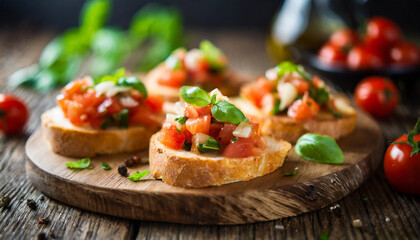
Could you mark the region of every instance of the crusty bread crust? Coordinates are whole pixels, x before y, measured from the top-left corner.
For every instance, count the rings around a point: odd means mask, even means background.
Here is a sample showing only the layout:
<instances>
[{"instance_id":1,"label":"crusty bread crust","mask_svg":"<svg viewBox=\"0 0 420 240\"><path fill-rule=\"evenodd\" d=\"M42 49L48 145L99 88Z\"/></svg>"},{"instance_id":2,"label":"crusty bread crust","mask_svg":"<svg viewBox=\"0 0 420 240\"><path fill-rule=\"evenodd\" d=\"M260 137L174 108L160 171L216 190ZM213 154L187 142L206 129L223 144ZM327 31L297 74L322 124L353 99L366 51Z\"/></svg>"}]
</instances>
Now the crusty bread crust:
<instances>
[{"instance_id":1,"label":"crusty bread crust","mask_svg":"<svg viewBox=\"0 0 420 240\"><path fill-rule=\"evenodd\" d=\"M162 68L164 67L163 63L153 69L144 77L144 81L146 84L149 94L152 95L162 96L166 101L170 102L174 102L179 101L179 88L170 87L158 85L156 80L159 76ZM240 85L245 82L246 82L252 79L247 75L243 75L229 69L225 74L227 81L217 88L225 95L228 96L233 96L239 94Z\"/></svg>"},{"instance_id":2,"label":"crusty bread crust","mask_svg":"<svg viewBox=\"0 0 420 240\"><path fill-rule=\"evenodd\" d=\"M147 149L149 143L149 139L159 128L159 126L153 127L149 127L139 126L126 129L118 129L96 130L89 127L77 127L71 124L64 116L60 108L56 107L42 114L41 118L42 122L42 130L44 139L47 141L53 151L61 155L71 157L92 157L101 154L113 154L125 152L132 152Z\"/></svg>"},{"instance_id":3,"label":"crusty bread crust","mask_svg":"<svg viewBox=\"0 0 420 240\"><path fill-rule=\"evenodd\" d=\"M356 114L340 117L342 118L336 118L331 114L327 112L321 112L312 120L301 122L297 122L286 115L272 116L268 116L247 100L242 98L230 99L237 107L243 111L246 116L260 123L260 130L262 135L273 137L277 139L284 139L290 142L295 143L299 138L299 137L308 132L317 134L330 136L336 140L348 135L354 131L356 123Z\"/></svg>"},{"instance_id":4,"label":"crusty bread crust","mask_svg":"<svg viewBox=\"0 0 420 240\"><path fill-rule=\"evenodd\" d=\"M150 168L153 177L157 179L162 179L165 183L175 186L191 188L214 186L240 181L246 181L257 177L262 176L274 171L283 165L284 160L291 148L291 144L282 140L278 141L272 138L265 137L267 147L260 156L255 156L244 158L226 158L222 156L208 153L200 155L195 154L189 151L181 150L174 150L167 147L157 140L157 134L154 134L150 140L149 160Z\"/></svg>"}]
</instances>

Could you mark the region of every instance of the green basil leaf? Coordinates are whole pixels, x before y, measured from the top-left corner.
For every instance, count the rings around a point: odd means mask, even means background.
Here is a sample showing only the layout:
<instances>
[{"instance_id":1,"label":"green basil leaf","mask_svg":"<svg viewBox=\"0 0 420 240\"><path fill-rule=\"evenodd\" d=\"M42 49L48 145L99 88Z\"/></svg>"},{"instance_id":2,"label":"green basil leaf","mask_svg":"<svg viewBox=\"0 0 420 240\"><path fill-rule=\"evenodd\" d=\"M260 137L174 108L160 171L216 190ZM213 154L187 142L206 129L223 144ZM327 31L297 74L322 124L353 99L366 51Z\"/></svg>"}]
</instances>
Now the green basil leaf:
<instances>
[{"instance_id":1,"label":"green basil leaf","mask_svg":"<svg viewBox=\"0 0 420 240\"><path fill-rule=\"evenodd\" d=\"M232 143L236 143L234 142L238 141L238 137L233 137L231 140Z\"/></svg>"},{"instance_id":2,"label":"green basil leaf","mask_svg":"<svg viewBox=\"0 0 420 240\"><path fill-rule=\"evenodd\" d=\"M169 69L174 70L180 69L182 66L182 64L179 58L173 55L169 55L165 61L166 66L170 67L169 68Z\"/></svg>"},{"instance_id":3,"label":"green basil leaf","mask_svg":"<svg viewBox=\"0 0 420 240\"><path fill-rule=\"evenodd\" d=\"M295 176L297 173L297 171L293 171L291 172L287 172L282 175L284 176Z\"/></svg>"},{"instance_id":4,"label":"green basil leaf","mask_svg":"<svg viewBox=\"0 0 420 240\"><path fill-rule=\"evenodd\" d=\"M146 99L148 95L147 92L146 88L144 85L137 77L133 76L128 76L130 77L120 77L117 82L116 86L130 87L138 91L142 94L144 100L145 99Z\"/></svg>"},{"instance_id":5,"label":"green basil leaf","mask_svg":"<svg viewBox=\"0 0 420 240\"><path fill-rule=\"evenodd\" d=\"M199 47L202 52L203 53L211 68L218 71L219 71L226 67L220 62L220 58L223 57L223 52L208 40L205 40L201 42Z\"/></svg>"},{"instance_id":6,"label":"green basil leaf","mask_svg":"<svg viewBox=\"0 0 420 240\"><path fill-rule=\"evenodd\" d=\"M332 229L326 229L320 236L320 240L328 240L330 238L331 230Z\"/></svg>"},{"instance_id":7,"label":"green basil leaf","mask_svg":"<svg viewBox=\"0 0 420 240\"><path fill-rule=\"evenodd\" d=\"M76 162L67 162L66 165L68 168L73 169L77 169L81 170L82 169L86 169L90 167L91 158L83 158L83 159L75 161Z\"/></svg>"},{"instance_id":8,"label":"green basil leaf","mask_svg":"<svg viewBox=\"0 0 420 240\"><path fill-rule=\"evenodd\" d=\"M125 68L119 68L119 69L115 71L113 75L107 75L99 77L94 80L96 85L102 82L108 81L112 81L116 84L117 84L119 79L126 76L125 72Z\"/></svg>"},{"instance_id":9,"label":"green basil leaf","mask_svg":"<svg viewBox=\"0 0 420 240\"><path fill-rule=\"evenodd\" d=\"M275 115L280 112L280 106L281 100L279 98L275 98L274 106L272 111L272 115Z\"/></svg>"},{"instance_id":10,"label":"green basil leaf","mask_svg":"<svg viewBox=\"0 0 420 240\"><path fill-rule=\"evenodd\" d=\"M185 116L180 116L182 117L178 117L174 119L174 120L178 122L182 125L185 123L188 118Z\"/></svg>"},{"instance_id":11,"label":"green basil leaf","mask_svg":"<svg viewBox=\"0 0 420 240\"><path fill-rule=\"evenodd\" d=\"M217 95L215 94L214 93L211 97L211 101L210 99L211 104L215 104L217 99Z\"/></svg>"},{"instance_id":12,"label":"green basil leaf","mask_svg":"<svg viewBox=\"0 0 420 240\"><path fill-rule=\"evenodd\" d=\"M235 124L239 124L239 123L247 118L244 115L237 107L230 103L226 101L222 100L223 101L219 101L214 104L213 105L211 109L212 114L216 120L223 122L227 122Z\"/></svg>"},{"instance_id":13,"label":"green basil leaf","mask_svg":"<svg viewBox=\"0 0 420 240\"><path fill-rule=\"evenodd\" d=\"M116 114L115 119L116 117L117 122L119 123L119 127L122 128L128 128L128 113L129 113L128 109L123 109L120 113Z\"/></svg>"},{"instance_id":14,"label":"green basil leaf","mask_svg":"<svg viewBox=\"0 0 420 240\"><path fill-rule=\"evenodd\" d=\"M285 61L276 66L277 74L278 77L281 77L286 74L289 73L297 72L298 70L298 65L295 64L289 61Z\"/></svg>"},{"instance_id":15,"label":"green basil leaf","mask_svg":"<svg viewBox=\"0 0 420 240\"><path fill-rule=\"evenodd\" d=\"M111 168L109 165L102 161L102 168L105 170L110 170Z\"/></svg>"},{"instance_id":16,"label":"green basil leaf","mask_svg":"<svg viewBox=\"0 0 420 240\"><path fill-rule=\"evenodd\" d=\"M321 163L337 164L341 164L344 160L344 156L342 151L334 139L328 136L323 136L315 134L307 133L299 138L294 148L296 153L301 157L308 160Z\"/></svg>"},{"instance_id":17,"label":"green basil leaf","mask_svg":"<svg viewBox=\"0 0 420 240\"><path fill-rule=\"evenodd\" d=\"M328 102L330 98L329 93L324 87L318 88L314 87L316 86L311 85L310 88L309 92L309 96L315 100L315 101L321 105L322 105Z\"/></svg>"},{"instance_id":18,"label":"green basil leaf","mask_svg":"<svg viewBox=\"0 0 420 240\"><path fill-rule=\"evenodd\" d=\"M145 176L149 174L150 172L150 170L147 170L143 171L138 171L127 178L134 182L136 182L143 178Z\"/></svg>"},{"instance_id":19,"label":"green basil leaf","mask_svg":"<svg viewBox=\"0 0 420 240\"><path fill-rule=\"evenodd\" d=\"M28 67L22 68L18 70L11 75L9 76L8 81L9 86L14 87L21 86L19 85L26 84L33 84L34 76L38 73L40 69L38 64L34 64Z\"/></svg>"},{"instance_id":20,"label":"green basil leaf","mask_svg":"<svg viewBox=\"0 0 420 240\"><path fill-rule=\"evenodd\" d=\"M203 107L208 105L211 103L209 94L205 91L198 87L185 86L181 87L180 92L181 96L185 102L191 105L198 107Z\"/></svg>"},{"instance_id":21,"label":"green basil leaf","mask_svg":"<svg viewBox=\"0 0 420 240\"><path fill-rule=\"evenodd\" d=\"M204 152L208 152L218 150L220 149L220 145L219 142L212 137L211 137L203 144L199 144L197 147L199 151Z\"/></svg>"},{"instance_id":22,"label":"green basil leaf","mask_svg":"<svg viewBox=\"0 0 420 240\"><path fill-rule=\"evenodd\" d=\"M92 37L95 32L104 26L108 18L111 6L111 0L91 0L86 2L83 6L80 16L80 28L84 35L87 35L87 37Z\"/></svg>"}]
</instances>

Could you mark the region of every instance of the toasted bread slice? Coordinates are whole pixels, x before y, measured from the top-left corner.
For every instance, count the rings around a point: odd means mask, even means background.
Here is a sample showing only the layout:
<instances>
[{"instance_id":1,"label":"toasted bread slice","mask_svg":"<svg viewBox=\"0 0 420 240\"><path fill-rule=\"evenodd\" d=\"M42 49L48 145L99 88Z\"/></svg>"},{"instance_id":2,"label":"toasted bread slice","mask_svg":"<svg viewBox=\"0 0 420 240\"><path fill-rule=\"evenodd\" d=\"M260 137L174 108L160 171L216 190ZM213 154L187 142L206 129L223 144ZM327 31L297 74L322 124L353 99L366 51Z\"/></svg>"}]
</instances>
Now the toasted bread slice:
<instances>
[{"instance_id":1,"label":"toasted bread slice","mask_svg":"<svg viewBox=\"0 0 420 240\"><path fill-rule=\"evenodd\" d=\"M166 101L170 102L174 102L179 101L179 88L164 86L157 84L157 78L159 77L161 70L164 66L162 63L149 72L144 78L144 82L146 83L147 88L150 95L155 95L163 97ZM227 81L222 85L217 87L224 95L229 96L233 96L238 94L241 83L243 83L251 80L251 78L244 74L240 74L232 70L228 70L225 74Z\"/></svg>"},{"instance_id":2,"label":"toasted bread slice","mask_svg":"<svg viewBox=\"0 0 420 240\"><path fill-rule=\"evenodd\" d=\"M262 176L274 171L283 165L284 160L291 148L291 144L282 140L277 140L267 137L264 138L267 144L266 148L260 156L254 156L243 158L228 158L212 153L207 153L198 155L189 151L181 150L174 150L167 147L157 140L157 133L150 140L149 160L150 168L153 177L157 179L161 179L166 183L170 185L182 187L194 188L220 185L240 181L245 181Z\"/></svg>"},{"instance_id":3,"label":"toasted bread slice","mask_svg":"<svg viewBox=\"0 0 420 240\"><path fill-rule=\"evenodd\" d=\"M284 139L295 144L299 137L308 132L323 135L328 135L335 139L338 139L347 135L348 135L354 131L356 123L356 113L338 118L334 117L330 112L320 112L314 119L303 122L298 122L292 119L285 114L276 116L268 116L248 100L241 98L230 99L238 108L242 110L246 116L260 123L260 130L262 135L273 137L276 139Z\"/></svg>"},{"instance_id":4,"label":"toasted bread slice","mask_svg":"<svg viewBox=\"0 0 420 240\"><path fill-rule=\"evenodd\" d=\"M141 126L131 127L127 129L118 129L96 130L89 127L79 127L72 125L64 115L62 111L58 106L42 114L41 118L42 122L42 129L43 135L53 151L61 155L72 157L92 157L101 154L113 154L125 152L132 152L140 150L147 149L149 143L149 139L159 128L159 126L154 127L146 126Z\"/></svg>"}]
</instances>

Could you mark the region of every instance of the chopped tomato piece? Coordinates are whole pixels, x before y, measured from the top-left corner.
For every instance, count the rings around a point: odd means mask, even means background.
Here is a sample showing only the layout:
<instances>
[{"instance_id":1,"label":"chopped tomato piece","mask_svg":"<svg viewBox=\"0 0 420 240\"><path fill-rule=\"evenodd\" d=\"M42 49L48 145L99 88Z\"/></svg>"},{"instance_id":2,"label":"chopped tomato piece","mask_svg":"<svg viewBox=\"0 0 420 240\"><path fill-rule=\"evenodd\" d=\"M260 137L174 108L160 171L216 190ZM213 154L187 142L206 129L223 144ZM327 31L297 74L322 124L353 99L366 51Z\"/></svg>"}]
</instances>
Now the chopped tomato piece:
<instances>
[{"instance_id":1,"label":"chopped tomato piece","mask_svg":"<svg viewBox=\"0 0 420 240\"><path fill-rule=\"evenodd\" d=\"M146 100L145 103L148 105L152 112L161 112L163 107L164 99L162 97L158 96L153 96L149 95Z\"/></svg>"},{"instance_id":2,"label":"chopped tomato piece","mask_svg":"<svg viewBox=\"0 0 420 240\"><path fill-rule=\"evenodd\" d=\"M197 112L200 117L203 116L210 115L211 113L211 107L212 106L208 105L204 107L199 107L195 108Z\"/></svg>"},{"instance_id":3,"label":"chopped tomato piece","mask_svg":"<svg viewBox=\"0 0 420 240\"><path fill-rule=\"evenodd\" d=\"M262 99L266 94L271 92L272 84L271 82L262 77L260 77L255 83L248 85L244 86L242 90L241 95L245 98L251 101L259 107L263 106L262 105L261 101Z\"/></svg>"},{"instance_id":4,"label":"chopped tomato piece","mask_svg":"<svg viewBox=\"0 0 420 240\"><path fill-rule=\"evenodd\" d=\"M200 133L209 134L211 119L210 115L205 115L207 116L196 118L192 118L188 119L185 123L186 129L192 134Z\"/></svg>"},{"instance_id":5,"label":"chopped tomato piece","mask_svg":"<svg viewBox=\"0 0 420 240\"><path fill-rule=\"evenodd\" d=\"M70 95L75 94L80 94L85 92L84 88L87 88L92 86L90 81L86 78L81 78L83 79L78 79L71 82L66 85L61 91L62 93Z\"/></svg>"},{"instance_id":6,"label":"chopped tomato piece","mask_svg":"<svg viewBox=\"0 0 420 240\"><path fill-rule=\"evenodd\" d=\"M166 121L163 125L162 129L158 136L158 141L165 145L166 146L176 150L181 149L183 145L186 138L185 134L181 132L181 133L177 131L176 126L171 124L167 122Z\"/></svg>"},{"instance_id":7,"label":"chopped tomato piece","mask_svg":"<svg viewBox=\"0 0 420 240\"><path fill-rule=\"evenodd\" d=\"M291 83L295 86L299 94L303 94L309 90L309 82L301 78L293 78L292 80L291 78Z\"/></svg>"},{"instance_id":8,"label":"chopped tomato piece","mask_svg":"<svg viewBox=\"0 0 420 240\"><path fill-rule=\"evenodd\" d=\"M194 107L188 104L185 104L185 108L184 113L187 118L197 118L199 117L199 113L197 111Z\"/></svg>"},{"instance_id":9,"label":"chopped tomato piece","mask_svg":"<svg viewBox=\"0 0 420 240\"><path fill-rule=\"evenodd\" d=\"M160 124L158 119L156 119L147 106L138 106L138 107L131 109L130 110L129 121L129 125L158 125Z\"/></svg>"},{"instance_id":10,"label":"chopped tomato piece","mask_svg":"<svg viewBox=\"0 0 420 240\"><path fill-rule=\"evenodd\" d=\"M219 140L219 135L221 130L224 125L225 124L217 123L212 123L210 124L209 135L217 140Z\"/></svg>"},{"instance_id":11,"label":"chopped tomato piece","mask_svg":"<svg viewBox=\"0 0 420 240\"><path fill-rule=\"evenodd\" d=\"M259 148L255 146L255 144L254 139L250 138L238 138L237 142L232 142L227 146L223 152L223 156L225 157L232 158L240 158L260 155L262 153L262 149Z\"/></svg>"},{"instance_id":12,"label":"chopped tomato piece","mask_svg":"<svg viewBox=\"0 0 420 240\"><path fill-rule=\"evenodd\" d=\"M297 121L303 121L311 119L315 117L318 113L320 108L318 104L312 99L306 95L303 95L305 96L301 99L296 100L289 108L287 113L289 117L290 117Z\"/></svg>"},{"instance_id":13,"label":"chopped tomato piece","mask_svg":"<svg viewBox=\"0 0 420 240\"><path fill-rule=\"evenodd\" d=\"M314 76L312 82L315 87L318 88L322 87L324 84L324 83L318 76Z\"/></svg>"},{"instance_id":14,"label":"chopped tomato piece","mask_svg":"<svg viewBox=\"0 0 420 240\"><path fill-rule=\"evenodd\" d=\"M230 143L233 137L233 132L236 128L237 127L233 124L229 123L225 123L223 127L221 129L220 134L219 132L220 143L223 147L223 145L225 146Z\"/></svg>"},{"instance_id":15,"label":"chopped tomato piece","mask_svg":"<svg viewBox=\"0 0 420 240\"><path fill-rule=\"evenodd\" d=\"M87 119L87 115L84 112L84 107L80 103L73 101L72 101L68 103L67 108L67 116L70 122L75 125L78 126L80 126L84 124Z\"/></svg>"},{"instance_id":16,"label":"chopped tomato piece","mask_svg":"<svg viewBox=\"0 0 420 240\"><path fill-rule=\"evenodd\" d=\"M170 70L165 68L162 72L161 76L157 79L158 84L165 86L177 88L179 88L182 86L186 79L187 75L186 71L183 69Z\"/></svg>"},{"instance_id":17,"label":"chopped tomato piece","mask_svg":"<svg viewBox=\"0 0 420 240\"><path fill-rule=\"evenodd\" d=\"M271 114L273 111L275 103L275 98L272 93L268 93L266 94L265 94L261 101L262 110L266 113L267 113Z\"/></svg>"}]
</instances>

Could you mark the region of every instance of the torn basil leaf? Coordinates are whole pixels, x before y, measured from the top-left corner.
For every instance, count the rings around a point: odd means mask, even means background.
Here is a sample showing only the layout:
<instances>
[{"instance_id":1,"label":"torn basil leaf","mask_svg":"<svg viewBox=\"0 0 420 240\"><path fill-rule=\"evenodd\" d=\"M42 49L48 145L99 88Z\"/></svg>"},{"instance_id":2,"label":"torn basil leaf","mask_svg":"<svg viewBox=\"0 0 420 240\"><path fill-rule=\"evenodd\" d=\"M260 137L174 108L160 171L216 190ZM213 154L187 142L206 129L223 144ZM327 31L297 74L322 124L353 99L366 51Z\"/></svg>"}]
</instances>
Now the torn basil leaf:
<instances>
[{"instance_id":1,"label":"torn basil leaf","mask_svg":"<svg viewBox=\"0 0 420 240\"><path fill-rule=\"evenodd\" d=\"M315 134L307 133L299 138L296 144L294 149L298 156L308 160L321 163L338 164L342 164L344 160L344 156L342 151L334 139L328 136L324 136Z\"/></svg>"}]
</instances>

